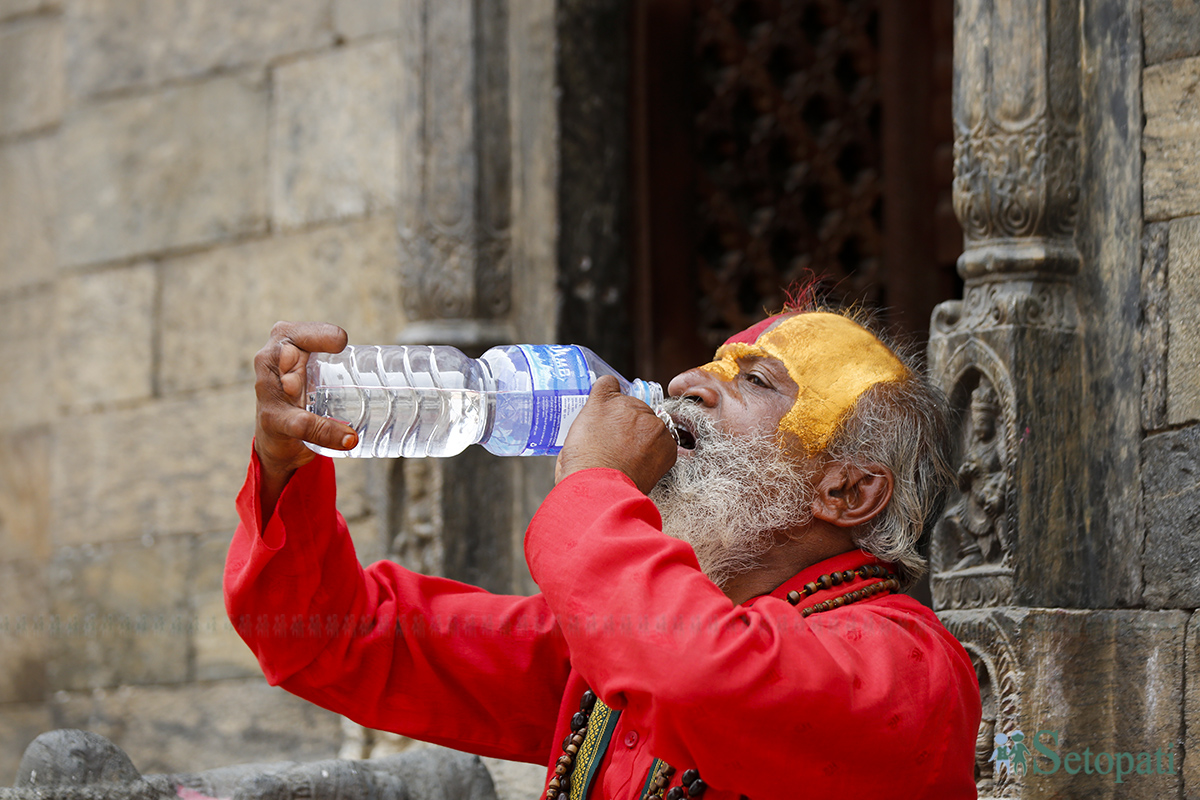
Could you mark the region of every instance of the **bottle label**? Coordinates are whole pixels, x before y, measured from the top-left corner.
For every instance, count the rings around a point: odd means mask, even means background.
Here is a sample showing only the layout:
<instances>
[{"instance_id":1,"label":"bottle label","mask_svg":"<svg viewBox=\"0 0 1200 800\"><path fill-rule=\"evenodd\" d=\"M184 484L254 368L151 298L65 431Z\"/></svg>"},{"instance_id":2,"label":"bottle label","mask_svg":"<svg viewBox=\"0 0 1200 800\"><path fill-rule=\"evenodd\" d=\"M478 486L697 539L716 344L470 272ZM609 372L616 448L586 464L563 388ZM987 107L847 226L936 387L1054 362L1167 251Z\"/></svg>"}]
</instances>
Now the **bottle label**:
<instances>
[{"instance_id":1,"label":"bottle label","mask_svg":"<svg viewBox=\"0 0 1200 800\"><path fill-rule=\"evenodd\" d=\"M591 379L588 367L580 348L570 345L520 345L531 367L533 393L532 425L525 453L544 452L550 455L561 448L571 424L585 403L591 388Z\"/></svg>"}]
</instances>

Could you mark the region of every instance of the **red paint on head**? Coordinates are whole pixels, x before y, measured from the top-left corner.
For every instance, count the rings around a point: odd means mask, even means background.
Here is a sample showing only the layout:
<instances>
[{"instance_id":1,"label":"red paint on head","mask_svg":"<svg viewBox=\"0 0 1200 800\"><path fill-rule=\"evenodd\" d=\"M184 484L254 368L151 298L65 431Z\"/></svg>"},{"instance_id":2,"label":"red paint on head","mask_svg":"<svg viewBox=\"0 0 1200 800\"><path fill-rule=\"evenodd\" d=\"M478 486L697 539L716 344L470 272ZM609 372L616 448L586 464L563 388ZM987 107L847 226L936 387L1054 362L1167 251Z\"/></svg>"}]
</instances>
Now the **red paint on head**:
<instances>
[{"instance_id":1,"label":"red paint on head","mask_svg":"<svg viewBox=\"0 0 1200 800\"><path fill-rule=\"evenodd\" d=\"M769 317L730 337L723 343L726 345L734 343L754 344L760 335L770 327L775 322L782 317L789 316L792 312L785 311Z\"/></svg>"}]
</instances>

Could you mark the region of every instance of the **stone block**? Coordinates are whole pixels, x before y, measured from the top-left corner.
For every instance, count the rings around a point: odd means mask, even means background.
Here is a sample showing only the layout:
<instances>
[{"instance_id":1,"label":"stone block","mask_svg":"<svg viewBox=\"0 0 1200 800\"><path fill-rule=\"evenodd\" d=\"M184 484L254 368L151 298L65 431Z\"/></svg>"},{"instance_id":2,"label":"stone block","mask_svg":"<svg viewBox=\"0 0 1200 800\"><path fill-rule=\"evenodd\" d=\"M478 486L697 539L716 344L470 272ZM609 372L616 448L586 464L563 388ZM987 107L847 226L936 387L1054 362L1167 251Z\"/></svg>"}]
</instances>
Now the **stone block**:
<instances>
[{"instance_id":1,"label":"stone block","mask_svg":"<svg viewBox=\"0 0 1200 800\"><path fill-rule=\"evenodd\" d=\"M1143 170L1145 215L1147 220L1162 220L1200 213L1200 58L1188 58L1148 67L1143 72L1143 100L1146 123L1143 132L1144 166Z\"/></svg>"},{"instance_id":2,"label":"stone block","mask_svg":"<svg viewBox=\"0 0 1200 800\"><path fill-rule=\"evenodd\" d=\"M546 778L546 768L541 765L484 758L483 762L491 776L495 790L497 800L522 800L526 798L539 796L542 792Z\"/></svg>"},{"instance_id":3,"label":"stone block","mask_svg":"<svg viewBox=\"0 0 1200 800\"><path fill-rule=\"evenodd\" d=\"M52 535L57 546L136 539L146 536L232 530L236 522L233 500L245 476L254 422L254 396L247 388L206 394L139 407L73 416L64 420L57 429L51 459L53 498Z\"/></svg>"},{"instance_id":4,"label":"stone block","mask_svg":"<svg viewBox=\"0 0 1200 800\"><path fill-rule=\"evenodd\" d=\"M61 6L61 0L0 0L0 20L25 14L58 10ZM0 781L0 786L4 782Z\"/></svg>"},{"instance_id":5,"label":"stone block","mask_svg":"<svg viewBox=\"0 0 1200 800\"><path fill-rule=\"evenodd\" d=\"M235 631L225 611L222 584L224 563L230 540L230 533L225 532L198 536L195 561L192 574L192 603L195 622L193 644L195 655L195 679L200 681L261 676L261 672L256 658Z\"/></svg>"},{"instance_id":6,"label":"stone block","mask_svg":"<svg viewBox=\"0 0 1200 800\"><path fill-rule=\"evenodd\" d=\"M1200 15L1193 0L1143 0L1142 8L1145 55L1145 64L1151 65L1170 60L1200 55Z\"/></svg>"},{"instance_id":7,"label":"stone block","mask_svg":"<svg viewBox=\"0 0 1200 800\"><path fill-rule=\"evenodd\" d=\"M152 86L172 80L250 65L262 65L282 56L325 47L333 41L326 0L264 0L230 3L201 0L82 0L67 7L68 35L71 47L68 65L70 92L77 97L125 88Z\"/></svg>"},{"instance_id":8,"label":"stone block","mask_svg":"<svg viewBox=\"0 0 1200 800\"><path fill-rule=\"evenodd\" d=\"M363 214L396 206L400 70L399 43L392 38L338 49L327 54L277 67L272 112L271 171L272 219L286 228Z\"/></svg>"},{"instance_id":9,"label":"stone block","mask_svg":"<svg viewBox=\"0 0 1200 800\"><path fill-rule=\"evenodd\" d=\"M402 26L401 0L334 0L334 27L338 34L346 38L354 38L396 31Z\"/></svg>"},{"instance_id":10,"label":"stone block","mask_svg":"<svg viewBox=\"0 0 1200 800\"><path fill-rule=\"evenodd\" d=\"M35 561L0 561L0 704L15 703L36 703L45 700L47 685L47 638L36 623L45 616L49 607L49 598L44 581L43 564Z\"/></svg>"},{"instance_id":11,"label":"stone block","mask_svg":"<svg viewBox=\"0 0 1200 800\"><path fill-rule=\"evenodd\" d=\"M30 131L56 124L62 117L65 102L64 79L64 42L63 25L60 18L34 18L10 23L0 27L0 136Z\"/></svg>"},{"instance_id":12,"label":"stone block","mask_svg":"<svg viewBox=\"0 0 1200 800\"><path fill-rule=\"evenodd\" d=\"M56 259L54 237L56 202L54 194L55 170L53 138L41 137L11 142L0 146L0 293L47 282L54 278Z\"/></svg>"},{"instance_id":13,"label":"stone block","mask_svg":"<svg viewBox=\"0 0 1200 800\"><path fill-rule=\"evenodd\" d=\"M1058 797L1119 798L1178 797L1183 785L1183 719L1186 612L1179 611L1075 610L1006 608L940 612L939 616L968 650L980 676L985 716L977 751L981 797L1043 798ZM1011 734L1023 731L1028 771L1016 781L1002 771L997 776L988 760L994 734ZM1084 770L1085 751L1092 772ZM1118 765L1124 773L1118 783Z\"/></svg>"},{"instance_id":14,"label":"stone block","mask_svg":"<svg viewBox=\"0 0 1200 800\"><path fill-rule=\"evenodd\" d=\"M1167 418L1167 364L1169 321L1168 314L1170 297L1167 283L1169 252L1169 237L1170 223L1149 223L1144 230L1143 237L1141 283L1141 306L1142 324L1139 331L1142 366L1142 395L1141 412L1143 429L1148 431L1165 427Z\"/></svg>"},{"instance_id":15,"label":"stone block","mask_svg":"<svg viewBox=\"0 0 1200 800\"><path fill-rule=\"evenodd\" d=\"M132 684L183 682L189 678L189 644L191 619L187 599L193 554L192 537L147 537L142 541L60 548L51 560L47 574L52 613L45 621L50 657L48 675L53 690L81 690Z\"/></svg>"},{"instance_id":16,"label":"stone block","mask_svg":"<svg viewBox=\"0 0 1200 800\"><path fill-rule=\"evenodd\" d=\"M28 745L39 735L54 727L48 703L43 702L24 704L10 704L0 707L0 787L13 786L22 755Z\"/></svg>"},{"instance_id":17,"label":"stone block","mask_svg":"<svg viewBox=\"0 0 1200 800\"><path fill-rule=\"evenodd\" d=\"M13 560L42 561L49 557L51 551L49 522L51 514L50 499L50 457L51 437L48 427L38 427L0 434L0 562ZM4 613L4 605L0 603L0 614Z\"/></svg>"},{"instance_id":18,"label":"stone block","mask_svg":"<svg viewBox=\"0 0 1200 800\"><path fill-rule=\"evenodd\" d=\"M0 393L0 431L18 431L53 420L56 413L53 376L56 363L52 337L46 333L53 330L54 293L52 284L0 297L0 339L10 356L5 365L5 385L9 390Z\"/></svg>"},{"instance_id":19,"label":"stone block","mask_svg":"<svg viewBox=\"0 0 1200 800\"><path fill-rule=\"evenodd\" d=\"M253 357L267 340L272 325L279 319L329 321L344 327L354 343L392 343L401 327L395 224L393 219L380 218L268 239L171 260L164 263L162 301L163 317L172 321L163 331L161 385L165 394L254 381Z\"/></svg>"},{"instance_id":20,"label":"stone block","mask_svg":"<svg viewBox=\"0 0 1200 800\"><path fill-rule=\"evenodd\" d=\"M1185 790L1181 796L1186 800L1200 800L1200 757L1196 757L1200 752L1200 683L1190 677L1195 674L1195 665L1200 662L1200 616L1194 612L1190 616L1187 626L1185 650L1186 660L1190 675L1187 683L1184 710L1184 746L1187 757L1184 761L1183 770Z\"/></svg>"},{"instance_id":21,"label":"stone block","mask_svg":"<svg viewBox=\"0 0 1200 800\"><path fill-rule=\"evenodd\" d=\"M1193 426L1148 436L1142 444L1143 517L1145 529L1144 565L1145 601L1151 608L1200 606L1200 539L1194 534L1200 526L1200 426Z\"/></svg>"},{"instance_id":22,"label":"stone block","mask_svg":"<svg viewBox=\"0 0 1200 800\"><path fill-rule=\"evenodd\" d=\"M53 704L55 727L87 729L107 737L124 750L143 774L193 772L238 764L287 760L308 761L331 758L337 753L340 730L340 717L266 684L262 678L173 687L123 687L110 691L57 694Z\"/></svg>"},{"instance_id":23,"label":"stone block","mask_svg":"<svg viewBox=\"0 0 1200 800\"><path fill-rule=\"evenodd\" d=\"M1169 236L1168 273L1167 282L1169 289L1167 372L1167 422L1174 425L1200 419L1200 316L1194 312L1200 305L1200 217L1171 220Z\"/></svg>"},{"instance_id":24,"label":"stone block","mask_svg":"<svg viewBox=\"0 0 1200 800\"><path fill-rule=\"evenodd\" d=\"M77 410L116 402L149 398L153 392L153 350L157 279L154 265L140 264L117 269L66 278L58 285L55 340L57 357L56 386L61 408Z\"/></svg>"},{"instance_id":25,"label":"stone block","mask_svg":"<svg viewBox=\"0 0 1200 800\"><path fill-rule=\"evenodd\" d=\"M79 265L213 242L263 230L266 224L266 190L267 90L261 81L241 74L86 106L61 129L58 194L60 207L57 233L60 265Z\"/></svg>"}]
</instances>

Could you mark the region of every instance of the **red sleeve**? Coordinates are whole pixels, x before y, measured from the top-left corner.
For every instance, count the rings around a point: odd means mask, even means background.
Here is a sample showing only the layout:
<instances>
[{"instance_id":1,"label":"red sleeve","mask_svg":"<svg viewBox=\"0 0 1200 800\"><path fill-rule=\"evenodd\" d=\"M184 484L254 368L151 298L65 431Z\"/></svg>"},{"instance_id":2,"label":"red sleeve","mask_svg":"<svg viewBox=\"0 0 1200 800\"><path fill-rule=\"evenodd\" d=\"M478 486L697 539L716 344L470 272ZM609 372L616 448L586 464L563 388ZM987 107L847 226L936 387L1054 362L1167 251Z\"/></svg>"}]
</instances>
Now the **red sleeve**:
<instances>
[{"instance_id":1,"label":"red sleeve","mask_svg":"<svg viewBox=\"0 0 1200 800\"><path fill-rule=\"evenodd\" d=\"M663 535L657 509L623 474L612 470L590 470L571 475L552 491L527 532L526 551L531 569L568 642L576 670L610 706L623 710L623 718L647 732L652 752L673 765L695 765L710 786L735 789L749 797L784 797L800 775L826 776L852 753L872 763L871 775L840 776L871 789L871 780L906 781L915 789L956 770L961 791L942 796L974 796L972 768L980 705L972 667L964 651L929 611L907 597L880 597L805 619L785 600L764 596L749 606L736 606L701 573L690 546ZM888 796L887 784L873 787Z\"/></svg>"},{"instance_id":2,"label":"red sleeve","mask_svg":"<svg viewBox=\"0 0 1200 800\"><path fill-rule=\"evenodd\" d=\"M342 517L336 510L333 460L320 457L294 474L265 528L259 524L259 464L255 457L237 504L240 521L225 567L225 606L239 633L255 653L269 682L365 725L489 756L544 764L569 669L565 642L542 597L499 596L455 581L419 575L388 561L361 568Z\"/></svg>"}]
</instances>

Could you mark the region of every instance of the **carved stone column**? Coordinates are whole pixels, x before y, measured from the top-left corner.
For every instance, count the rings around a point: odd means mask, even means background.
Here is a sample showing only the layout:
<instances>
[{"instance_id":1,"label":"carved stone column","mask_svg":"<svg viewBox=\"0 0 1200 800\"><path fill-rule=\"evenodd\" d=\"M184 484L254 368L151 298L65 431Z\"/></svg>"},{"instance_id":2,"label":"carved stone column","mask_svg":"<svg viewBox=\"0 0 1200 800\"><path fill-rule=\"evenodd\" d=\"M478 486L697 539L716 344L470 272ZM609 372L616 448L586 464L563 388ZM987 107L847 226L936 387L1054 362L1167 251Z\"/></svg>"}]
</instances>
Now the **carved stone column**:
<instances>
[{"instance_id":1,"label":"carved stone column","mask_svg":"<svg viewBox=\"0 0 1200 800\"><path fill-rule=\"evenodd\" d=\"M965 297L939 306L932 317L929 351L930 372L948 394L955 413L957 487L933 533L931 585L939 616L970 652L980 679L984 709L977 751L977 783L981 797L1162 797L1178 791L1179 774L1156 774L1134 788L1117 785L1109 776L1007 772L990 760L1003 736L1022 730L1026 747L1057 741L1058 752L1139 752L1174 746L1181 729L1175 698L1183 696L1181 615L1123 610L1141 603L1141 540L1137 520L1139 465L1137 350L1138 247L1141 237L1140 110L1141 38L1139 6L1115 0L957 0L955 28L955 207L965 232L965 251L959 262Z\"/></svg>"},{"instance_id":2,"label":"carved stone column","mask_svg":"<svg viewBox=\"0 0 1200 800\"><path fill-rule=\"evenodd\" d=\"M397 338L401 344L451 344L474 356L514 337L507 321L512 304L512 158L509 89L508 4L506 0L404 0L404 15L399 192L399 228L402 298L408 324ZM473 447L456 458L396 462L390 486L404 502L390 513L394 535L390 551L410 565L501 591L512 590L511 528L514 466Z\"/></svg>"},{"instance_id":3,"label":"carved stone column","mask_svg":"<svg viewBox=\"0 0 1200 800\"><path fill-rule=\"evenodd\" d=\"M1082 401L1081 334L1076 291L1081 259L1075 240L1079 204L1080 148L1079 30L1078 0L958 0L955 35L955 209L965 231L965 249L957 267L965 282L964 299L941 304L933 314L929 347L930 371L948 396L955 412L957 488L933 533L931 586L936 608L971 654L979 676L984 708L977 750L977 782L982 797L1020 796L1008 773L995 770L991 759L997 736L1020 726L1024 669L1006 616L958 609L1069 605L1082 594L1079 570L1087 560L1078 531L1083 512L1079 485L1083 477L1077 418Z\"/></svg>"},{"instance_id":4,"label":"carved stone column","mask_svg":"<svg viewBox=\"0 0 1200 800\"><path fill-rule=\"evenodd\" d=\"M969 0L959 3L955 43L955 207L967 237L958 269L965 282L964 299L939 305L931 322L930 365L959 415L958 490L935 534L933 594L940 609L1004 605L1071 605L1059 599L1079 596L1072 590L1073 568L1080 566L1076 532L1081 513L1077 493L1080 459L1072 444L1080 398L1080 336L1075 285L1081 259L1073 237L1077 220L1079 167L1079 31L1075 0L1017 0L1002 3Z\"/></svg>"}]
</instances>

